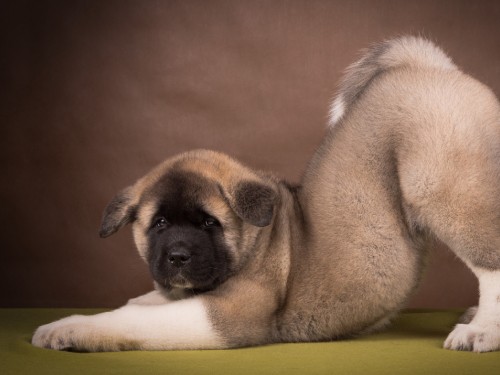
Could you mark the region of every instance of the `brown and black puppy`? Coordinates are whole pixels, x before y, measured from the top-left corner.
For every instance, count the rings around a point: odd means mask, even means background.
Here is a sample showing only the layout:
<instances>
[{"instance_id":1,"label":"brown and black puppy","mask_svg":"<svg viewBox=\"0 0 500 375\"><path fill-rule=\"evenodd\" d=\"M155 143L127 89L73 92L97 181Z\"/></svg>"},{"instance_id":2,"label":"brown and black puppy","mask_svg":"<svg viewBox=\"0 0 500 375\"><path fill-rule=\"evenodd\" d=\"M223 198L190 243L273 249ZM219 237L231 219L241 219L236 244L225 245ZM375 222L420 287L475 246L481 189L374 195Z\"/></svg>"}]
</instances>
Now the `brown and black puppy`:
<instances>
[{"instance_id":1,"label":"brown and black puppy","mask_svg":"<svg viewBox=\"0 0 500 375\"><path fill-rule=\"evenodd\" d=\"M378 44L349 69L331 109L331 129L307 168L300 188L294 188L270 175L250 170L224 154L202 150L185 153L168 160L131 186L118 193L106 209L100 233L104 238L130 222L139 254L148 262L155 284L155 290L114 311L92 316L73 316L38 328L33 338L33 345L56 349L94 350L152 350L229 348L278 342L331 340L382 328L406 303L420 277L425 250L436 238L446 243L479 277L481 298L477 310L470 310L465 324L458 324L445 342L446 349L488 351L500 350L500 105L488 88L458 70L449 58L433 44L420 38L405 37Z\"/></svg>"}]
</instances>

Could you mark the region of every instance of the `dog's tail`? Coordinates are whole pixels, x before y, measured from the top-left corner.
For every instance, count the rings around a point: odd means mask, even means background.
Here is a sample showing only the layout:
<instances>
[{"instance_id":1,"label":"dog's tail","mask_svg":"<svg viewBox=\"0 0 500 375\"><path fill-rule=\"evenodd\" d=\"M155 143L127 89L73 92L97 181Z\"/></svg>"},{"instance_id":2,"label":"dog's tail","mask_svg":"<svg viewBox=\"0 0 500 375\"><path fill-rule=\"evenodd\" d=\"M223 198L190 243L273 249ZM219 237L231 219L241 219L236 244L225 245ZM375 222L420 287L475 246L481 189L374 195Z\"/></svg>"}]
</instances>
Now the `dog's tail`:
<instances>
[{"instance_id":1,"label":"dog's tail","mask_svg":"<svg viewBox=\"0 0 500 375\"><path fill-rule=\"evenodd\" d=\"M388 40L378 44L366 50L362 58L348 67L340 84L338 93L331 105L329 115L329 125L333 126L340 121L364 90L368 87L372 80L380 74L391 69L404 66L421 67L421 68L430 67L441 69L457 69L451 59L438 47L430 41L420 37L408 36L404 36L399 38Z\"/></svg>"}]
</instances>

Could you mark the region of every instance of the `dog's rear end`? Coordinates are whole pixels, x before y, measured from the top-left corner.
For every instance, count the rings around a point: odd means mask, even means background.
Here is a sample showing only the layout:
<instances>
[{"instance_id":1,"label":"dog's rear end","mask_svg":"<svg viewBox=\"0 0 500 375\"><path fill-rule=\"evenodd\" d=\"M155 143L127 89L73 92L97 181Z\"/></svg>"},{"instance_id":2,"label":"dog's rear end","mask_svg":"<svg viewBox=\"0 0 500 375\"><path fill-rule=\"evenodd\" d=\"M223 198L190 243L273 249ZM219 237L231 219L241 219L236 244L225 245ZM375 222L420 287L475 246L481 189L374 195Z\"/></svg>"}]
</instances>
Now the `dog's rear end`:
<instances>
[{"instance_id":1,"label":"dog's rear end","mask_svg":"<svg viewBox=\"0 0 500 375\"><path fill-rule=\"evenodd\" d=\"M348 296L347 303L332 305L333 311L359 319L365 318L365 324L376 315L363 314L359 309L378 312L376 325L384 321L383 316L401 307L417 282L424 244L435 237L446 243L479 277L481 296L477 313L468 324L459 324L444 343L447 349L482 351L498 350L500 346L500 108L495 95L485 86L461 72L442 51L429 41L413 37L404 37L385 42L372 48L356 63L349 68L331 108L331 126L330 133L316 154L305 176L302 199L314 240L310 251L318 254L317 259L329 257L334 264L325 272L340 275L347 269L351 280L345 286ZM362 303L347 308L350 298L363 289ZM338 291L338 278L332 287Z\"/></svg>"}]
</instances>

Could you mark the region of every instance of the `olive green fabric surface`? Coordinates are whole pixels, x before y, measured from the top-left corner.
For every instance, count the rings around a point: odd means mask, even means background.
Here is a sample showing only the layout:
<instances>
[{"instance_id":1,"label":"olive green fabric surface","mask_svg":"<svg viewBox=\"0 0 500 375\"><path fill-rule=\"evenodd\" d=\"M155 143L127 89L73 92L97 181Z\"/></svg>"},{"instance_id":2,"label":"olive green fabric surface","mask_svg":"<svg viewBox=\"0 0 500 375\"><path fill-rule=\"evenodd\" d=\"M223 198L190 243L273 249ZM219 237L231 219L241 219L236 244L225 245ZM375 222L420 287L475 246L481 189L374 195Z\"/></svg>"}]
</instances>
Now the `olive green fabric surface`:
<instances>
[{"instance_id":1,"label":"olive green fabric surface","mask_svg":"<svg viewBox=\"0 0 500 375\"><path fill-rule=\"evenodd\" d=\"M188 374L288 374L448 374L452 375L465 374L500 374L500 352L478 354L474 353L449 351L441 348L443 341L461 313L456 310L441 311L415 310L403 312L388 331L350 340L322 343L282 344L232 350L154 352L84 353L61 352L36 348L30 344L31 333L39 325L75 313L92 314L103 310L87 309L0 309L0 374L173 374L177 375Z\"/></svg>"}]
</instances>

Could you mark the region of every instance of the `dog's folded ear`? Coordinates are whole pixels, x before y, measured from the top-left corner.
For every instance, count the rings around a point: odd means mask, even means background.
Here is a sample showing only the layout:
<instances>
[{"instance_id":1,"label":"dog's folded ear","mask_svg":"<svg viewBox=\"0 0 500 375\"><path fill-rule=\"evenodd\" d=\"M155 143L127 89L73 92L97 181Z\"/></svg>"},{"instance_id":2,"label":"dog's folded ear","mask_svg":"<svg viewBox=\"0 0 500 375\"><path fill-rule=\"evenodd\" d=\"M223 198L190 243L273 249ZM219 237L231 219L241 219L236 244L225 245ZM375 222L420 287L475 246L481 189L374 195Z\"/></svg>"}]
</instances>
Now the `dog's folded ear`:
<instances>
[{"instance_id":1,"label":"dog's folded ear","mask_svg":"<svg viewBox=\"0 0 500 375\"><path fill-rule=\"evenodd\" d=\"M117 231L125 225L135 220L136 209L136 205L132 204L132 196L131 192L132 188L128 187L119 192L111 201L106 208L104 212L99 233L100 237L104 238L109 236Z\"/></svg>"},{"instance_id":2,"label":"dog's folded ear","mask_svg":"<svg viewBox=\"0 0 500 375\"><path fill-rule=\"evenodd\" d=\"M238 183L235 188L231 205L236 214L242 219L255 226L264 227L270 224L272 220L274 211L274 207L277 201L277 193L270 187L262 183L251 181L244 181Z\"/></svg>"}]
</instances>

